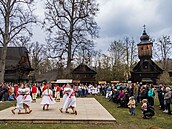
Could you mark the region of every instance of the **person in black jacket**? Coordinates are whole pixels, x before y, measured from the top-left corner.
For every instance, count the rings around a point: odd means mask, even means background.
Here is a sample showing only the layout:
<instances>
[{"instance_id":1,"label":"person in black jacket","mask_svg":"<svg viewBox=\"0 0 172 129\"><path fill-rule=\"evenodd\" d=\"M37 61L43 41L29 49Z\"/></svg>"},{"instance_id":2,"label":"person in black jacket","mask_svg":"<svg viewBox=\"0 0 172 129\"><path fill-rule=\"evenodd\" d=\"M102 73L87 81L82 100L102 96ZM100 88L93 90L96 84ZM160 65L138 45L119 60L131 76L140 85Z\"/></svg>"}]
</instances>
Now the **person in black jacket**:
<instances>
[{"instance_id":1,"label":"person in black jacket","mask_svg":"<svg viewBox=\"0 0 172 129\"><path fill-rule=\"evenodd\" d=\"M143 86L142 87L140 94L140 98L142 102L143 99L148 99L148 91L147 87Z\"/></svg>"},{"instance_id":2,"label":"person in black jacket","mask_svg":"<svg viewBox=\"0 0 172 129\"><path fill-rule=\"evenodd\" d=\"M3 86L2 90L3 90L4 101L7 101L9 96L8 90L9 90L8 84L5 83Z\"/></svg>"},{"instance_id":3,"label":"person in black jacket","mask_svg":"<svg viewBox=\"0 0 172 129\"><path fill-rule=\"evenodd\" d=\"M159 88L157 90L158 96L160 107L161 110L165 110L164 105L164 86L163 85L159 85Z\"/></svg>"}]
</instances>

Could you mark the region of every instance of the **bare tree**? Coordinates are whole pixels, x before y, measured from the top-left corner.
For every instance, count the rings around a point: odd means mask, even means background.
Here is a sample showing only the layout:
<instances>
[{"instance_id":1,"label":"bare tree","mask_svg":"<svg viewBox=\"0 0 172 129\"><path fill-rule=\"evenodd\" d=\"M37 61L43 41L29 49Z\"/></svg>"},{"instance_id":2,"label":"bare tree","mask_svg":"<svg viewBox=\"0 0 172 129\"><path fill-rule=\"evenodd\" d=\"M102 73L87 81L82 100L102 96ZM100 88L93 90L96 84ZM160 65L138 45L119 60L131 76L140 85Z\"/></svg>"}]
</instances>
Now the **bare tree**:
<instances>
[{"instance_id":1,"label":"bare tree","mask_svg":"<svg viewBox=\"0 0 172 129\"><path fill-rule=\"evenodd\" d=\"M30 32L30 28L28 28L31 23L35 23L36 22L36 18L32 15L33 10L31 9L32 1L34 0L0 0L0 38L0 42L2 45L2 49L0 67L0 72L1 70L0 77L0 82L4 82L5 64L7 49L7 47L9 43L14 41L20 34L28 33L31 34Z\"/></svg>"},{"instance_id":2,"label":"bare tree","mask_svg":"<svg viewBox=\"0 0 172 129\"><path fill-rule=\"evenodd\" d=\"M132 39L134 38L130 39L129 37L125 37L124 42L125 56L125 62L124 62L126 65L125 73L126 79L127 81L130 75L130 72L135 62L136 55L136 51L137 49L135 41Z\"/></svg>"},{"instance_id":3,"label":"bare tree","mask_svg":"<svg viewBox=\"0 0 172 129\"><path fill-rule=\"evenodd\" d=\"M50 48L55 52L55 56L57 56L61 58L67 58L67 75L69 76L71 68L71 62L78 51L81 47L81 46L85 46L85 44L92 44L93 42L92 38L94 38L98 36L98 28L97 24L94 19L95 16L98 11L98 5L95 0L47 0L46 4L45 21L45 25L46 29L49 33L48 42Z\"/></svg>"},{"instance_id":4,"label":"bare tree","mask_svg":"<svg viewBox=\"0 0 172 129\"><path fill-rule=\"evenodd\" d=\"M94 50L94 44L85 44L79 47L80 48L76 54L75 55L77 65L79 64L77 63L82 63L90 65L92 64L92 59L95 51Z\"/></svg>"},{"instance_id":5,"label":"bare tree","mask_svg":"<svg viewBox=\"0 0 172 129\"><path fill-rule=\"evenodd\" d=\"M125 47L123 41L119 40L120 41L115 41L110 44L110 48L108 50L110 54L110 55L112 58L112 65L118 65L119 62L124 62L125 61L124 56L125 58Z\"/></svg>"},{"instance_id":6,"label":"bare tree","mask_svg":"<svg viewBox=\"0 0 172 129\"><path fill-rule=\"evenodd\" d=\"M154 52L155 56L155 57L159 58L158 59L163 61L163 69L166 70L167 68L167 64L168 58L169 58L172 51L172 42L170 40L170 36L162 36L162 37L158 39L158 40L155 44L155 48L154 46L155 50L155 54Z\"/></svg>"},{"instance_id":7,"label":"bare tree","mask_svg":"<svg viewBox=\"0 0 172 129\"><path fill-rule=\"evenodd\" d=\"M41 66L42 68L41 64L43 61L44 60L47 58L47 50L45 45L44 47L44 45L37 42L34 42L30 44L31 45L27 47L30 53L29 54L31 58L31 64L34 70L33 73L34 77L38 75L40 72L41 67L40 69Z\"/></svg>"}]
</instances>

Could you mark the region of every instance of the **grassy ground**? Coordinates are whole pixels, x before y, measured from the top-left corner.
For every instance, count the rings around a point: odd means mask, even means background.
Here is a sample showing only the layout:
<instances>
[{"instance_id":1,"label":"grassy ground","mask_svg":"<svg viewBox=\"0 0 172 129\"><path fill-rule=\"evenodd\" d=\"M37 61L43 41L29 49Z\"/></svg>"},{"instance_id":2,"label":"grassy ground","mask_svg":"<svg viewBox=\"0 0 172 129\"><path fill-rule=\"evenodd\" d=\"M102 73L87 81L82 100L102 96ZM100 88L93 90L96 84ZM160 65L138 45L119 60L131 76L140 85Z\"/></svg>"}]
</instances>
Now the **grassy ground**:
<instances>
[{"instance_id":1,"label":"grassy ground","mask_svg":"<svg viewBox=\"0 0 172 129\"><path fill-rule=\"evenodd\" d=\"M172 127L172 115L170 115L163 113L160 109L159 111L158 102L157 97L155 100L155 116L151 119L144 119L142 118L142 114L140 109L140 105L139 104L137 108L136 106L136 116L130 116L127 108L117 108L117 105L112 102L108 102L104 97L97 96L95 97L112 115L116 118L117 122L117 125L123 129L130 129L128 128L135 129L143 129L147 128L151 126L154 126L159 127L165 129L171 129Z\"/></svg>"},{"instance_id":2,"label":"grassy ground","mask_svg":"<svg viewBox=\"0 0 172 129\"><path fill-rule=\"evenodd\" d=\"M0 102L0 111L9 107L14 106L15 106L15 103L17 102L13 101L4 101L6 102L2 101L4 102Z\"/></svg>"},{"instance_id":3,"label":"grassy ground","mask_svg":"<svg viewBox=\"0 0 172 129\"><path fill-rule=\"evenodd\" d=\"M113 124L37 124L17 123L0 123L0 129L4 129L2 128L9 129L53 129L146 129L147 127L154 126L160 127L164 129L171 129L172 127L172 114L171 116L163 113L163 112L158 109L158 103L156 98L156 115L151 119L142 119L142 115L140 110L140 106L139 105L136 109L136 116L130 116L128 113L128 109L124 108L117 108L117 105L112 102L108 102L108 100L103 96L95 96L95 97L111 114L116 118L117 122ZM5 102L0 103L0 110L4 109L11 106L15 106L14 105L15 102L10 101L12 102L8 102L4 103Z\"/></svg>"}]
</instances>

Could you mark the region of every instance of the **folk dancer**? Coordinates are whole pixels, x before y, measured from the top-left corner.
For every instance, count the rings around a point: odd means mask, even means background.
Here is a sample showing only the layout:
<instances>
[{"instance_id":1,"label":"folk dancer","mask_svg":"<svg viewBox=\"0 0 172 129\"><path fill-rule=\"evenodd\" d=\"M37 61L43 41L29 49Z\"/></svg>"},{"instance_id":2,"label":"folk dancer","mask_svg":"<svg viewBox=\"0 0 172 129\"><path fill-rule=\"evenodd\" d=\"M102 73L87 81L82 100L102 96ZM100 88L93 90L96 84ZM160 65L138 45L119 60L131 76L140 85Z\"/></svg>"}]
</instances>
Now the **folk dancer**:
<instances>
[{"instance_id":1,"label":"folk dancer","mask_svg":"<svg viewBox=\"0 0 172 129\"><path fill-rule=\"evenodd\" d=\"M51 104L55 104L56 103L52 96L53 94L52 90L50 89L48 85L47 85L45 90L43 91L42 95L42 99L41 104L43 104L43 110L49 110L49 105Z\"/></svg>"},{"instance_id":2,"label":"folk dancer","mask_svg":"<svg viewBox=\"0 0 172 129\"><path fill-rule=\"evenodd\" d=\"M70 98L66 100L69 102L67 102L68 106L67 104L67 109L71 108L73 112L74 113L70 113L73 114L77 115L76 105L76 101L75 92L73 88L74 88L72 84L71 86L71 89L68 97Z\"/></svg>"},{"instance_id":3,"label":"folk dancer","mask_svg":"<svg viewBox=\"0 0 172 129\"><path fill-rule=\"evenodd\" d=\"M67 85L62 87L63 92L62 105L60 109L59 109L61 113L63 113L63 109L66 109L66 113L70 113L68 111L67 105L68 106L67 104L69 97L68 97L71 90L71 86L69 84L65 84Z\"/></svg>"},{"instance_id":4,"label":"folk dancer","mask_svg":"<svg viewBox=\"0 0 172 129\"><path fill-rule=\"evenodd\" d=\"M15 110L18 109L19 113L18 111L18 114L22 114L21 110L23 109L23 100L24 88L23 90L24 85L22 84L20 84L18 90L17 92L16 90L16 102L17 100L16 107L15 108L11 110L13 114L15 114Z\"/></svg>"},{"instance_id":5,"label":"folk dancer","mask_svg":"<svg viewBox=\"0 0 172 129\"><path fill-rule=\"evenodd\" d=\"M26 83L24 91L25 95L23 97L23 106L25 110L25 113L29 113L28 114L32 112L32 110L30 108L32 100L32 98L30 94L31 91L29 85L27 84Z\"/></svg>"}]
</instances>

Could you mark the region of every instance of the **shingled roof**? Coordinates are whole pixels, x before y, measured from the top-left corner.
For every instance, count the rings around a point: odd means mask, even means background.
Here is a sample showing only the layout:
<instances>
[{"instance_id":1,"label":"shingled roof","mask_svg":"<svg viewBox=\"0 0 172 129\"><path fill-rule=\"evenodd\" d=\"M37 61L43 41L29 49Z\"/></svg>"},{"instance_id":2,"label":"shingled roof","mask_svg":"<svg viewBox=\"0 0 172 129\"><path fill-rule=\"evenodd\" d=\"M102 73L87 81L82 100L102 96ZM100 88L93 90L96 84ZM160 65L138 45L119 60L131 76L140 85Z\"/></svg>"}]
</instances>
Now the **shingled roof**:
<instances>
[{"instance_id":1,"label":"shingled roof","mask_svg":"<svg viewBox=\"0 0 172 129\"><path fill-rule=\"evenodd\" d=\"M59 76L58 71L56 70L51 70L53 71L49 71L45 73L43 73L40 75L36 76L36 80L37 82L41 82L46 81L46 82L53 81L57 80Z\"/></svg>"},{"instance_id":2,"label":"shingled roof","mask_svg":"<svg viewBox=\"0 0 172 129\"><path fill-rule=\"evenodd\" d=\"M72 74L96 74L96 71L86 65L82 63L72 71Z\"/></svg>"},{"instance_id":3,"label":"shingled roof","mask_svg":"<svg viewBox=\"0 0 172 129\"><path fill-rule=\"evenodd\" d=\"M21 60L21 55L22 57L25 53L29 53L27 49L24 47L8 47L7 49L6 64L6 70L13 69L18 65L20 60ZM0 61L1 59L2 47L0 47ZM27 66L30 67L31 69L31 66Z\"/></svg>"}]
</instances>

